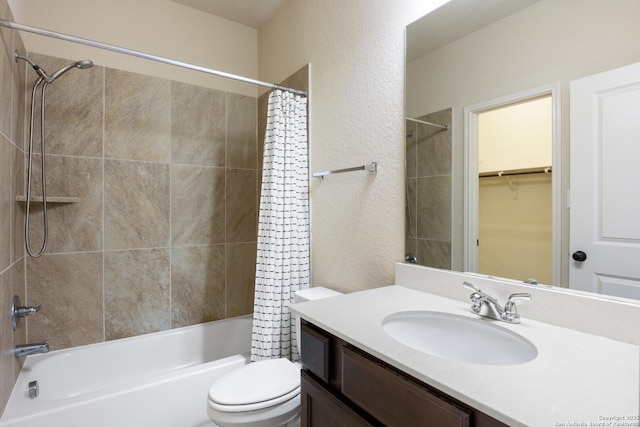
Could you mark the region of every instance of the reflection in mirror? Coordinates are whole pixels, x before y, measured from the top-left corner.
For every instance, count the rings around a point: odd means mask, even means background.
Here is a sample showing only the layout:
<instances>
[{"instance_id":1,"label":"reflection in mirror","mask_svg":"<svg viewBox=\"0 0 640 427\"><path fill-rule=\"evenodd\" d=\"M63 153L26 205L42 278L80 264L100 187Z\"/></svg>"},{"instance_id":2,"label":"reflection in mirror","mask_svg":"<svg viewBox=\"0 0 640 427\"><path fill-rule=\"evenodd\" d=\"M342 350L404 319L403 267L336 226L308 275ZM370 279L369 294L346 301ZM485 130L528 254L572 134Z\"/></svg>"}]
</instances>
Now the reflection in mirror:
<instances>
[{"instance_id":1,"label":"reflection in mirror","mask_svg":"<svg viewBox=\"0 0 640 427\"><path fill-rule=\"evenodd\" d=\"M451 146L452 140L450 128L452 110L448 108L434 113L418 117L416 121L407 119L406 128L406 198L407 202L406 217L406 252L417 263L439 268L451 269Z\"/></svg>"},{"instance_id":2,"label":"reflection in mirror","mask_svg":"<svg viewBox=\"0 0 640 427\"><path fill-rule=\"evenodd\" d=\"M558 126L557 145L552 158L554 184L551 204L554 238L559 243L553 259L558 271L551 279L547 274L540 282L571 288L570 271L574 267L570 254L576 251L570 239L569 209L567 202L570 174L569 85L573 81L640 61L640 3L636 0L498 0L487 2L468 0L453 0L407 27L407 54L406 113L408 118L449 125L448 131L407 120L407 180L406 184L407 204L406 250L419 264L462 271L482 271L475 266L470 270L464 242L477 242L479 235L468 233L466 210L472 203L477 213L479 185L474 188L467 187L465 174L470 168L465 162L469 138L465 108L542 87L558 86L558 110L553 114ZM506 276L522 281L533 276L528 271L510 271L503 273L487 272L487 274ZM497 246L495 258L508 249ZM520 242L524 249L533 249L535 245ZM476 164L476 183L479 176Z\"/></svg>"},{"instance_id":3,"label":"reflection in mirror","mask_svg":"<svg viewBox=\"0 0 640 427\"><path fill-rule=\"evenodd\" d=\"M478 217L477 272L491 276L532 278L542 283L552 283L552 98L548 94L542 97L510 104L479 113L477 138L478 150Z\"/></svg>"}]
</instances>

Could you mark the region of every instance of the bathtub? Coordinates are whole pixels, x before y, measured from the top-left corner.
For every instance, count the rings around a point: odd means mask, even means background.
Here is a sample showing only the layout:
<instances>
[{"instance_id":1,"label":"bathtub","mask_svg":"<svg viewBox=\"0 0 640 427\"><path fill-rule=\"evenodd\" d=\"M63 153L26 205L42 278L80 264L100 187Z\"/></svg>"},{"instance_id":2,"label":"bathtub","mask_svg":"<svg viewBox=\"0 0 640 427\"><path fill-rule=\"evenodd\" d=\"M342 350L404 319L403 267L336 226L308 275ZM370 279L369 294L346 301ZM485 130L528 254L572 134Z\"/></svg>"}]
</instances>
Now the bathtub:
<instances>
[{"instance_id":1,"label":"bathtub","mask_svg":"<svg viewBox=\"0 0 640 427\"><path fill-rule=\"evenodd\" d=\"M56 426L73 427L77 426L108 427L118 426L189 427L213 426L206 413L208 391L213 381L228 372L249 362L252 321L250 315L193 326L63 350L27 357L0 422L0 427L47 427ZM28 383L37 380L40 394L34 399L28 398Z\"/></svg>"}]
</instances>

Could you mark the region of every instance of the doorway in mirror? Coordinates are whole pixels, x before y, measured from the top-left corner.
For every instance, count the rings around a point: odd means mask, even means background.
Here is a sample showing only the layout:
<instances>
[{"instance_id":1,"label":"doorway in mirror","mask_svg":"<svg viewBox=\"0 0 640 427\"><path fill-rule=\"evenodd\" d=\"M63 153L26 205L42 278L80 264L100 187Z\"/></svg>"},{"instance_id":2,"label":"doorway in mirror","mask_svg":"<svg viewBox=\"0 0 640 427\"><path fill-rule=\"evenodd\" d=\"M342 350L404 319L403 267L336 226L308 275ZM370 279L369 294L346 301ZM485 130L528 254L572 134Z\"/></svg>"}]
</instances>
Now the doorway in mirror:
<instances>
[{"instance_id":1,"label":"doorway in mirror","mask_svg":"<svg viewBox=\"0 0 640 427\"><path fill-rule=\"evenodd\" d=\"M552 282L552 118L552 101L549 93L540 97L502 106L478 113L478 241L478 272L489 276L530 279L543 283Z\"/></svg>"},{"instance_id":2,"label":"doorway in mirror","mask_svg":"<svg viewBox=\"0 0 640 427\"><path fill-rule=\"evenodd\" d=\"M559 256L561 243L560 160L560 83L552 83L464 107L465 196L464 211L465 220L464 251L465 271L481 273L497 277L507 277L522 281L534 279L539 283L559 284ZM504 139L505 144L480 144L481 136L486 140Z\"/></svg>"}]
</instances>

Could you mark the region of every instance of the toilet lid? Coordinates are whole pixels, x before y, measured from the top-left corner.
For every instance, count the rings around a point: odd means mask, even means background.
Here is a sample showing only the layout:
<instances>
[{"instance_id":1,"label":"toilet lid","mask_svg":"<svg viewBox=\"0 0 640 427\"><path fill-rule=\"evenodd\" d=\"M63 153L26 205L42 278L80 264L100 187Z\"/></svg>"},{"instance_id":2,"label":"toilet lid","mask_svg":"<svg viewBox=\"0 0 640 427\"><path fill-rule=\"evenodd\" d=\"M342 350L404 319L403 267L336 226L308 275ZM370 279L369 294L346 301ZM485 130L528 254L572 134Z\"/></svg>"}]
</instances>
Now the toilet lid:
<instances>
[{"instance_id":1,"label":"toilet lid","mask_svg":"<svg viewBox=\"0 0 640 427\"><path fill-rule=\"evenodd\" d=\"M225 375L215 382L209 390L209 404L215 409L232 412L260 409L278 404L294 397L299 394L300 380L300 368L285 358L258 361L248 364Z\"/></svg>"}]
</instances>

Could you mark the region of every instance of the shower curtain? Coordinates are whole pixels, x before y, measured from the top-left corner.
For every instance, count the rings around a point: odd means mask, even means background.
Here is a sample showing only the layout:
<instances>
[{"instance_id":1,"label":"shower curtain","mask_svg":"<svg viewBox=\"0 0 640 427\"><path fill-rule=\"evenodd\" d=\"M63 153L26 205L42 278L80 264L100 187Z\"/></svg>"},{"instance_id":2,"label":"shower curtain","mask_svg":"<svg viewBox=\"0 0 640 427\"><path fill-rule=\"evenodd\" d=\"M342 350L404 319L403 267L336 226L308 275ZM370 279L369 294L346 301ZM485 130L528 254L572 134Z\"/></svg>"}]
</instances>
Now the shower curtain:
<instances>
[{"instance_id":1,"label":"shower curtain","mask_svg":"<svg viewBox=\"0 0 640 427\"><path fill-rule=\"evenodd\" d=\"M283 357L298 361L294 323L288 308L296 291L309 287L309 265L310 259L308 189L307 98L277 89L269 95L259 216L251 357L252 361Z\"/></svg>"}]
</instances>

